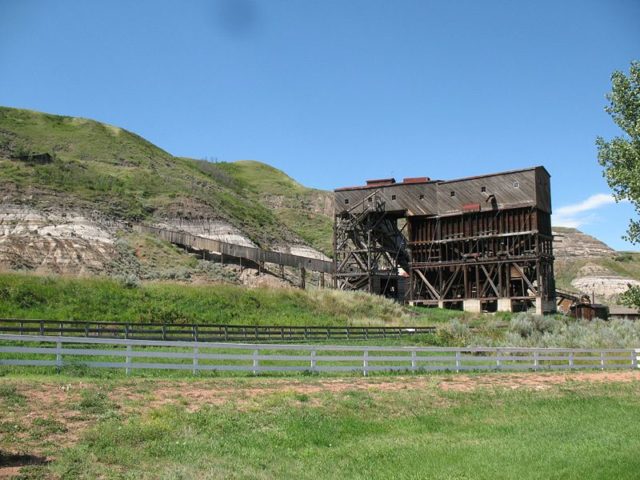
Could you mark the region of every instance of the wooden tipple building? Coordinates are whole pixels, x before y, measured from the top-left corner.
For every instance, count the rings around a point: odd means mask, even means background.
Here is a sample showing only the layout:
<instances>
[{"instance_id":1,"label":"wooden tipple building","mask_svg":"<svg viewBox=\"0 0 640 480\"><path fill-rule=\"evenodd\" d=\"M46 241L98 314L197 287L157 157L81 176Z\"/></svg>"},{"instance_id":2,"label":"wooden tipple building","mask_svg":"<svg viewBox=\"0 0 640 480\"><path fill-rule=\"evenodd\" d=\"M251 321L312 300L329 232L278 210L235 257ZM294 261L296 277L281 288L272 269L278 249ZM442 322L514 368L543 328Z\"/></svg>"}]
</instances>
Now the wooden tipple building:
<instances>
[{"instance_id":1,"label":"wooden tipple building","mask_svg":"<svg viewBox=\"0 0 640 480\"><path fill-rule=\"evenodd\" d=\"M446 181L433 181L426 177L406 178L399 184L393 179L369 180L365 186L335 189L334 257L336 286L341 289L364 290L396 298L414 305L429 305L473 311L517 311L535 308L539 314L555 311L555 292L552 249L550 175L543 166L527 169Z\"/></svg>"}]
</instances>

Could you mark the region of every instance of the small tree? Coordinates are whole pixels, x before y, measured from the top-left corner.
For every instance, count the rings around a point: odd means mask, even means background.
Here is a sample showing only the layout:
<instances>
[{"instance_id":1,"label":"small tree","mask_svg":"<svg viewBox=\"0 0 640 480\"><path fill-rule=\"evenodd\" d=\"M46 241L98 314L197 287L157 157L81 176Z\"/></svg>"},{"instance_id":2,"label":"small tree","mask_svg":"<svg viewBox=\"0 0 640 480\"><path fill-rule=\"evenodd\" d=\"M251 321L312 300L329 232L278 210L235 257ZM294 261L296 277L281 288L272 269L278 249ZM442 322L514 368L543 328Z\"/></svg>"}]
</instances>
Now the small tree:
<instances>
[{"instance_id":1,"label":"small tree","mask_svg":"<svg viewBox=\"0 0 640 480\"><path fill-rule=\"evenodd\" d=\"M608 142L599 136L596 141L598 149L598 162L605 168L603 173L617 200L629 200L633 205L636 212L640 214L640 61L632 61L628 76L618 70L611 75L612 91L606 95L609 103L605 110L610 114L614 121L622 129L622 136L616 137ZM631 218L625 239L633 243L640 243L640 221ZM640 307L640 289L632 287L622 296L623 303Z\"/></svg>"}]
</instances>

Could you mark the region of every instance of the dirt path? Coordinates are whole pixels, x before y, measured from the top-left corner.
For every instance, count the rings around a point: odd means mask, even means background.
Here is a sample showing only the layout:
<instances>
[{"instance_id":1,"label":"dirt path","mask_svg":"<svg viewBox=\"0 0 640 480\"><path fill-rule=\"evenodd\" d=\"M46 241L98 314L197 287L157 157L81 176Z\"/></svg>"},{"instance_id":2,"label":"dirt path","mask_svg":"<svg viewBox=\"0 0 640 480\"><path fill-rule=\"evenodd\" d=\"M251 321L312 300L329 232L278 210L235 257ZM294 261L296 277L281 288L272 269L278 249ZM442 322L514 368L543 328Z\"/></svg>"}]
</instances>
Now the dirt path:
<instances>
[{"instance_id":1,"label":"dirt path","mask_svg":"<svg viewBox=\"0 0 640 480\"><path fill-rule=\"evenodd\" d=\"M179 401L190 410L196 410L205 404L218 405L231 401L240 401L267 395L286 393L312 395L327 392L337 393L356 390L367 391L393 391L421 389L426 390L435 388L445 391L470 392L480 388L546 390L554 386L571 382L588 383L626 383L640 380L640 371L625 371L621 372L572 372L564 374L554 373L511 373L468 375L392 377L297 380L293 379L263 379L257 378L241 382L236 382L225 380L204 380L200 382L180 382L170 381L156 382L154 386L153 398L148 398L147 407L158 407ZM133 393L124 385L112 391L111 398L115 400L125 398L142 401L143 395Z\"/></svg>"}]
</instances>

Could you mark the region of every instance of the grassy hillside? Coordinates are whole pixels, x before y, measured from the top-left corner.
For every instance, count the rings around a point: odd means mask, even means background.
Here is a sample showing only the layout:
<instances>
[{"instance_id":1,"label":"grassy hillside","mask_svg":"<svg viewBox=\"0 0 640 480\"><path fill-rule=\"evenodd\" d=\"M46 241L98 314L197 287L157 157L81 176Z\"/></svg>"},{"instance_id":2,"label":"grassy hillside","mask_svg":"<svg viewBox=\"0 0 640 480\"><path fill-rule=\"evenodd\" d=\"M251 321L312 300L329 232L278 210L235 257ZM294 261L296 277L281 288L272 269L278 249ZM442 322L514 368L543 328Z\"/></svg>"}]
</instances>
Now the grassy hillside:
<instances>
[{"instance_id":1,"label":"grassy hillside","mask_svg":"<svg viewBox=\"0 0 640 480\"><path fill-rule=\"evenodd\" d=\"M243 193L248 197L265 203L272 208L278 220L302 237L305 241L327 254L331 254L332 248L332 227L333 219L328 214L326 205L332 203L332 196L328 192L307 188L301 185L281 171L263 163L252 161L238 161L238 162L218 164L220 168L234 178Z\"/></svg>"},{"instance_id":2,"label":"grassy hillside","mask_svg":"<svg viewBox=\"0 0 640 480\"><path fill-rule=\"evenodd\" d=\"M296 235L327 251L323 237L309 234L309 212L296 200L312 195L314 191L301 186L277 170L257 162L245 162L240 167L233 164L216 164L173 156L131 132L91 120L48 114L25 110L0 107L0 186L10 201L30 203L40 207L60 206L96 209L109 216L137 223L152 218L219 219L227 221L242 230L252 239L262 245L291 241ZM287 205L299 205L295 211L285 211L282 216L264 201L266 195L282 195ZM327 216L319 216L315 222L326 230L330 223Z\"/></svg>"},{"instance_id":3,"label":"grassy hillside","mask_svg":"<svg viewBox=\"0 0 640 480\"><path fill-rule=\"evenodd\" d=\"M251 288L235 285L189 285L173 283L149 283L136 286L110 279L45 277L19 274L0 274L0 318L18 318L74 320L190 323L272 325L399 325L420 323L409 311L388 299L359 292L343 292L331 290L314 290Z\"/></svg>"}]
</instances>

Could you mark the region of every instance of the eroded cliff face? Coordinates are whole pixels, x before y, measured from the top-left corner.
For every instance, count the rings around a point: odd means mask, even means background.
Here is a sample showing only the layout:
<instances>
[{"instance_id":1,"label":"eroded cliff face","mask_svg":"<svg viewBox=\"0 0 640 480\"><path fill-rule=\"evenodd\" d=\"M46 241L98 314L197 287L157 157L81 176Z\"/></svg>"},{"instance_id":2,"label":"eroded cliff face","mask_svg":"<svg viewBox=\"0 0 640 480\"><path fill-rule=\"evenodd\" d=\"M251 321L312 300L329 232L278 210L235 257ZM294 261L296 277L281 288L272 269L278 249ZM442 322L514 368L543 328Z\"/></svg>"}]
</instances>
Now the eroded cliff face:
<instances>
[{"instance_id":1,"label":"eroded cliff face","mask_svg":"<svg viewBox=\"0 0 640 480\"><path fill-rule=\"evenodd\" d=\"M615 251L603 242L578 230L565 228L563 229L557 228L553 230L554 240L554 254L556 258L571 258L575 257L579 258L588 257L606 257L615 254Z\"/></svg>"},{"instance_id":2,"label":"eroded cliff face","mask_svg":"<svg viewBox=\"0 0 640 480\"><path fill-rule=\"evenodd\" d=\"M141 275L140 261L147 252L142 251L134 244L127 244L130 225L106 218L96 213L75 209L49 208L44 209L16 204L2 204L0 211L0 271L28 271L45 274L50 273L69 275ZM241 230L222 220L200 219L187 219L176 217L159 219L150 223L157 227L189 233L229 243L253 247L257 246ZM245 270L241 276L234 265L227 265L219 268L229 270L229 276L249 285L259 285L270 280L261 278L257 271ZM302 243L293 243L285 246L273 246L275 250L316 258L328 259L322 253ZM180 265L176 265L176 270L182 272L185 268L183 259ZM181 279L197 279L203 276L202 275L185 276ZM162 265L162 270L171 272L171 265Z\"/></svg>"},{"instance_id":3,"label":"eroded cliff face","mask_svg":"<svg viewBox=\"0 0 640 480\"><path fill-rule=\"evenodd\" d=\"M3 205L0 211L0 269L9 270L26 270L41 273L52 273L80 275L102 273L108 270L109 265L118 254L114 246L116 232L120 225L81 211L63 211L57 208L46 211L15 205Z\"/></svg>"},{"instance_id":4,"label":"eroded cliff face","mask_svg":"<svg viewBox=\"0 0 640 480\"><path fill-rule=\"evenodd\" d=\"M207 219L201 220L185 219L174 217L176 218L167 218L153 222L152 226L165 229L186 232L194 235L234 244L251 247L257 246L240 230L227 222L219 220L211 220Z\"/></svg>"},{"instance_id":5,"label":"eroded cliff face","mask_svg":"<svg viewBox=\"0 0 640 480\"><path fill-rule=\"evenodd\" d=\"M559 228L554 230L554 248L556 276L570 277L570 286L581 293L591 296L593 301L604 303L616 303L620 294L626 291L630 285L640 286L640 281L628 274L621 273L626 269L627 265L618 259L619 254L603 242L575 229Z\"/></svg>"}]
</instances>

